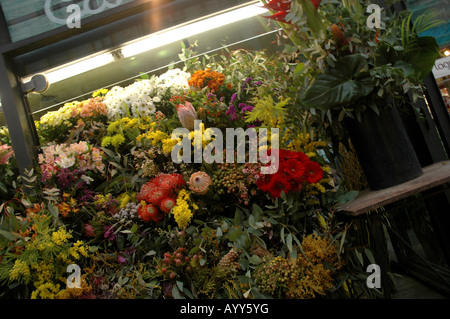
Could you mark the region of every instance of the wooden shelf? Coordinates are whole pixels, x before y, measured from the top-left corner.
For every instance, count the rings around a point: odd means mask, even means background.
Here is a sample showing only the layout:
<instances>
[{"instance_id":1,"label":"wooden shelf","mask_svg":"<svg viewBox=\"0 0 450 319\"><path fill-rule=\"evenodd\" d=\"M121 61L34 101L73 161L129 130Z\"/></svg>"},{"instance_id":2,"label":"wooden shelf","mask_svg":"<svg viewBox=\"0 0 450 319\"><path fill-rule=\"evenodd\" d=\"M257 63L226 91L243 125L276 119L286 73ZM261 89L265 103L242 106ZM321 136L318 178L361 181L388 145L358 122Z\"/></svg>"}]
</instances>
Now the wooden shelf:
<instances>
[{"instance_id":1,"label":"wooden shelf","mask_svg":"<svg viewBox=\"0 0 450 319\"><path fill-rule=\"evenodd\" d=\"M358 216L386 205L391 204L400 200L419 193L450 182L450 161L445 161L441 162L435 163L427 167L423 168L423 175L413 180L385 189L374 191L369 190L361 192L355 200L338 206L338 211L344 214L352 216Z\"/></svg>"}]
</instances>

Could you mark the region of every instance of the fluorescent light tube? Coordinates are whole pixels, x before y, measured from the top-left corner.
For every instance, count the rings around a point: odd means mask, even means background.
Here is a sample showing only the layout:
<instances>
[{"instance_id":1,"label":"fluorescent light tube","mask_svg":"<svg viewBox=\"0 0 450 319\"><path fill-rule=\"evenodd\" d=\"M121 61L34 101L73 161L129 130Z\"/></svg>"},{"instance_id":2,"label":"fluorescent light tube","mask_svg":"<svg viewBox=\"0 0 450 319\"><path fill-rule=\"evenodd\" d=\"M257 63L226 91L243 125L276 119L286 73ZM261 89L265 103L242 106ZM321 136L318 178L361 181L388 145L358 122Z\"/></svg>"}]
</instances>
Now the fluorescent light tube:
<instances>
[{"instance_id":1,"label":"fluorescent light tube","mask_svg":"<svg viewBox=\"0 0 450 319\"><path fill-rule=\"evenodd\" d=\"M115 60L110 53L106 53L102 54L75 62L62 67L44 72L44 74L47 78L50 84L58 82L75 76L97 68L105 65ZM31 75L30 77L24 78L23 81L25 83L31 80Z\"/></svg>"},{"instance_id":2,"label":"fluorescent light tube","mask_svg":"<svg viewBox=\"0 0 450 319\"><path fill-rule=\"evenodd\" d=\"M233 23L267 12L268 10L262 7L254 5L250 5L195 22L168 29L151 35L145 39L126 45L121 49L122 53L125 58L133 56L180 40Z\"/></svg>"},{"instance_id":3,"label":"fluorescent light tube","mask_svg":"<svg viewBox=\"0 0 450 319\"><path fill-rule=\"evenodd\" d=\"M174 27L151 35L143 39L124 46L121 50L124 58L131 57L136 55L186 38L195 35L255 16L267 12L268 10L260 6L254 4L243 7L187 24ZM85 59L54 69L44 72L50 84L58 82L100 67L114 61L114 58L111 53L105 53ZM24 83L29 82L33 76L29 76L26 78L22 79Z\"/></svg>"}]
</instances>

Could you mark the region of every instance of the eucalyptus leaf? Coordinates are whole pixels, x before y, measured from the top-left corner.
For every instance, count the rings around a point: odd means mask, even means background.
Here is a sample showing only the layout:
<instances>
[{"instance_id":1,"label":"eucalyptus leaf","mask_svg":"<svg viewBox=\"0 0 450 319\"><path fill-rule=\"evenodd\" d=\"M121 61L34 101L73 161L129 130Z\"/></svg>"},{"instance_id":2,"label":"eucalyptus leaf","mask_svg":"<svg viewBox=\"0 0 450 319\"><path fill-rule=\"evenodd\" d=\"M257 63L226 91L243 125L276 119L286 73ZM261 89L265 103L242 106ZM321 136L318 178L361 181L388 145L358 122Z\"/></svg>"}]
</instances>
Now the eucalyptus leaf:
<instances>
[{"instance_id":1,"label":"eucalyptus leaf","mask_svg":"<svg viewBox=\"0 0 450 319\"><path fill-rule=\"evenodd\" d=\"M185 299L180 293L179 288L176 286L174 286L172 290L172 294L175 299Z\"/></svg>"},{"instance_id":2,"label":"eucalyptus leaf","mask_svg":"<svg viewBox=\"0 0 450 319\"><path fill-rule=\"evenodd\" d=\"M291 253L293 251L292 240L292 234L289 233L286 237L286 244L288 248L288 249Z\"/></svg>"}]
</instances>

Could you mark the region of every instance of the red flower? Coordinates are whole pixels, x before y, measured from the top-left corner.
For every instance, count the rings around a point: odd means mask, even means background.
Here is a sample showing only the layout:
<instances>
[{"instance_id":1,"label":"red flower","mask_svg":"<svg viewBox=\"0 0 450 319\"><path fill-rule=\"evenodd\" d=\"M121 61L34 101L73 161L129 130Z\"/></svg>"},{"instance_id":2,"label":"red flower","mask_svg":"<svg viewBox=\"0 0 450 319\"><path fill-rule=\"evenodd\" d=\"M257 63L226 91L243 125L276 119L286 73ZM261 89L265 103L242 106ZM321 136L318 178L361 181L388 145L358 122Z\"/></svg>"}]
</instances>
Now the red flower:
<instances>
[{"instance_id":1,"label":"red flower","mask_svg":"<svg viewBox=\"0 0 450 319\"><path fill-rule=\"evenodd\" d=\"M285 20L286 15L289 13L291 6L291 0L272 0L263 6L264 7L273 11L277 11L276 13L270 16L264 16L267 18L285 23L291 24ZM312 3L316 10L317 10L322 0L311 0Z\"/></svg>"},{"instance_id":2,"label":"red flower","mask_svg":"<svg viewBox=\"0 0 450 319\"><path fill-rule=\"evenodd\" d=\"M290 183L288 179L282 175L280 174L275 174L271 177L270 181L267 186L268 191L271 195L274 198L278 198L281 196L281 192L283 191L287 194L291 189L292 188Z\"/></svg>"},{"instance_id":3,"label":"red flower","mask_svg":"<svg viewBox=\"0 0 450 319\"><path fill-rule=\"evenodd\" d=\"M265 8L276 11L286 11L290 10L291 4L291 0L284 0L286 1L280 0L272 0L263 6L265 7Z\"/></svg>"},{"instance_id":4,"label":"red flower","mask_svg":"<svg viewBox=\"0 0 450 319\"><path fill-rule=\"evenodd\" d=\"M161 187L155 186L157 187L154 187L147 198L149 203L154 204L152 205L158 206L161 202L168 194L168 190L162 187Z\"/></svg>"},{"instance_id":5,"label":"red flower","mask_svg":"<svg viewBox=\"0 0 450 319\"><path fill-rule=\"evenodd\" d=\"M163 216L160 213L157 207L154 206L150 204L148 205L141 205L138 210L138 214L141 218L143 221L148 222L152 220L156 223L157 223L162 220Z\"/></svg>"},{"instance_id":6,"label":"red flower","mask_svg":"<svg viewBox=\"0 0 450 319\"><path fill-rule=\"evenodd\" d=\"M181 174L173 173L175 174L161 174L157 176L147 183L143 185L137 197L139 201L143 200L156 206L160 205L161 201L166 197L178 191L183 188L187 184Z\"/></svg>"},{"instance_id":7,"label":"red flower","mask_svg":"<svg viewBox=\"0 0 450 319\"><path fill-rule=\"evenodd\" d=\"M316 9L317 10L322 0L311 0L311 1Z\"/></svg>"},{"instance_id":8,"label":"red flower","mask_svg":"<svg viewBox=\"0 0 450 319\"><path fill-rule=\"evenodd\" d=\"M288 14L291 6L291 0L272 0L268 2L270 3L265 4L264 7L271 10L275 11L279 11L274 14L270 16L264 16L267 18L285 23L290 23L285 20L286 15Z\"/></svg>"},{"instance_id":9,"label":"red flower","mask_svg":"<svg viewBox=\"0 0 450 319\"><path fill-rule=\"evenodd\" d=\"M176 199L171 197L167 197L163 199L160 204L160 208L163 212L168 213L170 213L171 209L176 205Z\"/></svg>"},{"instance_id":10,"label":"red flower","mask_svg":"<svg viewBox=\"0 0 450 319\"><path fill-rule=\"evenodd\" d=\"M282 167L280 167L283 173L294 181L298 183L304 182L305 178L305 165L300 161L296 159L289 159L283 163Z\"/></svg>"},{"instance_id":11,"label":"red flower","mask_svg":"<svg viewBox=\"0 0 450 319\"><path fill-rule=\"evenodd\" d=\"M272 175L268 174L258 174L257 176L256 183L259 189L260 189L265 192L269 191L268 190L268 185L270 181L270 179Z\"/></svg>"},{"instance_id":12,"label":"red flower","mask_svg":"<svg viewBox=\"0 0 450 319\"><path fill-rule=\"evenodd\" d=\"M305 153L281 149L278 153L279 167L278 171L273 174L259 174L256 183L259 189L265 192L269 192L273 198L279 198L282 190L286 193L293 192L300 192L305 184L318 183L323 177L323 171L320 165L316 162L311 161ZM268 150L268 155L270 156L272 150Z\"/></svg>"},{"instance_id":13,"label":"red flower","mask_svg":"<svg viewBox=\"0 0 450 319\"><path fill-rule=\"evenodd\" d=\"M321 167L317 162L311 161L306 165L306 174L307 182L311 184L313 184L319 182L323 177L323 171Z\"/></svg>"}]
</instances>

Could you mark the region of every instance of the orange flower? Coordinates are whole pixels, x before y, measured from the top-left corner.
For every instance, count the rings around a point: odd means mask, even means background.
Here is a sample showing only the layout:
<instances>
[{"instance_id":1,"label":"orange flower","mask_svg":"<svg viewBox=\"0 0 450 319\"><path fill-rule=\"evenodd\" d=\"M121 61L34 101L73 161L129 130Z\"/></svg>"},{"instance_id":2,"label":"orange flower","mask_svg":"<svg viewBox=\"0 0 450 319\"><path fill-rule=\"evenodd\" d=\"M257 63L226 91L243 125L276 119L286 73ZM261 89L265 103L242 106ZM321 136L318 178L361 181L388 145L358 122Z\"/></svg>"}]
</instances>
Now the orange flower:
<instances>
[{"instance_id":1,"label":"orange flower","mask_svg":"<svg viewBox=\"0 0 450 319\"><path fill-rule=\"evenodd\" d=\"M219 87L224 84L225 79L225 75L221 73L214 71L210 69L204 70L199 70L194 73L191 78L188 82L191 86L201 89L206 86L212 90L217 91Z\"/></svg>"},{"instance_id":2,"label":"orange flower","mask_svg":"<svg viewBox=\"0 0 450 319\"><path fill-rule=\"evenodd\" d=\"M65 201L67 200L68 202L63 202L58 204L57 206L60 214L64 217L68 217L71 212L75 213L74 214L78 213L80 209L76 208L77 202L75 199L70 197L72 195L65 193L64 192L63 197Z\"/></svg>"}]
</instances>

